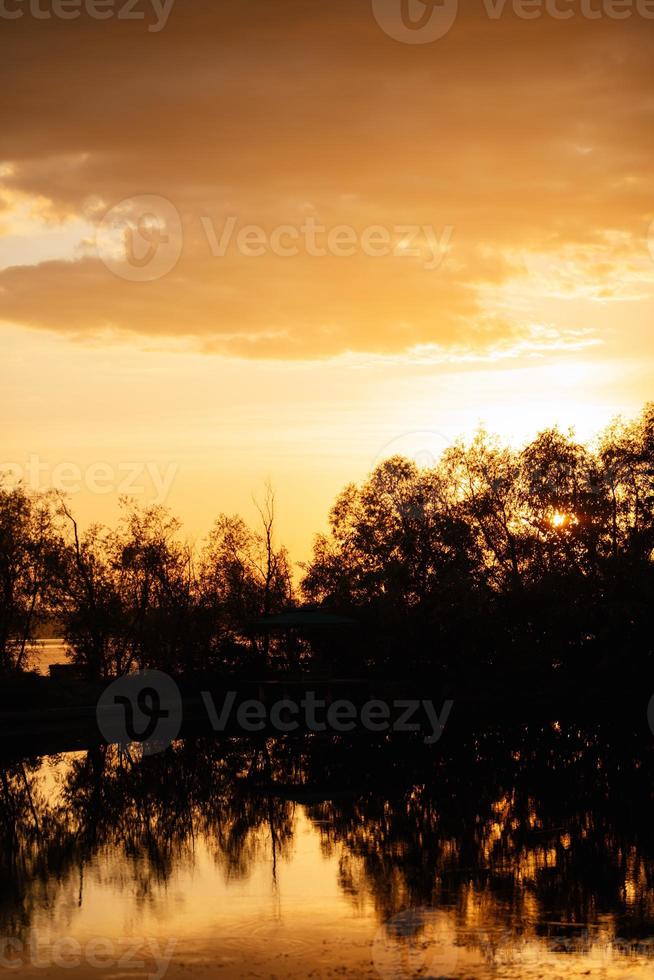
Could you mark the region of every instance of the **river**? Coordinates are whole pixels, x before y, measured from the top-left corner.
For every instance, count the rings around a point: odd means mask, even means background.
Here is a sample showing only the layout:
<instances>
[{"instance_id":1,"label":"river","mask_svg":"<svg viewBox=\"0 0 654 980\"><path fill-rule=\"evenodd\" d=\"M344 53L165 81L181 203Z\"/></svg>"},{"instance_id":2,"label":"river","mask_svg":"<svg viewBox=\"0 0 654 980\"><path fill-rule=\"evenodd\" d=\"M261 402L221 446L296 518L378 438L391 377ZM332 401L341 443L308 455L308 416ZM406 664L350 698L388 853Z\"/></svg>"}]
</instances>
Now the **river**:
<instances>
[{"instance_id":1,"label":"river","mask_svg":"<svg viewBox=\"0 0 654 980\"><path fill-rule=\"evenodd\" d=\"M514 980L521 978L651 978L654 973L654 827L649 779L643 774L652 751L624 733L617 741L596 730L565 729L557 722L534 733L518 729L473 734L466 742L426 748L382 741L367 744L305 736L296 740L183 740L151 758L106 745L68 755L2 759L0 950L3 965L21 966L21 976L214 978L470 978Z\"/></svg>"}]
</instances>

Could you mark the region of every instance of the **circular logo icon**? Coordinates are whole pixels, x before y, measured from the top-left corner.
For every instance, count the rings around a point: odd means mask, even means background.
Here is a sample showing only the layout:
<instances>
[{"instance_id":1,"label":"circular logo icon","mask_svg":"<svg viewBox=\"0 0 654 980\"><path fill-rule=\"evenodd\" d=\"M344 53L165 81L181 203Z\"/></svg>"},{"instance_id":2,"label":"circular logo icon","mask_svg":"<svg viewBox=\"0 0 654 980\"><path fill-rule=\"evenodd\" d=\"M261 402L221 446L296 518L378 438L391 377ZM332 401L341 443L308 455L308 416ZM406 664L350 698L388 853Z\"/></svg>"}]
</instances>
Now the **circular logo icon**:
<instances>
[{"instance_id":1,"label":"circular logo icon","mask_svg":"<svg viewBox=\"0 0 654 980\"><path fill-rule=\"evenodd\" d=\"M395 40L408 44L422 44L431 43L444 37L454 25L458 11L458 0L372 0L373 14L378 24L386 34Z\"/></svg>"},{"instance_id":2,"label":"circular logo icon","mask_svg":"<svg viewBox=\"0 0 654 980\"><path fill-rule=\"evenodd\" d=\"M129 281L140 282L152 281L162 278L174 268L181 256L183 241L181 218L175 206L165 198L154 195L141 195L123 200L107 211L99 225L96 235L97 254L107 268L116 276Z\"/></svg>"},{"instance_id":3,"label":"circular logo icon","mask_svg":"<svg viewBox=\"0 0 654 980\"><path fill-rule=\"evenodd\" d=\"M146 670L141 672L125 675L113 682L104 690L97 704L96 713L98 728L107 742L125 746L135 742L142 745L144 755L151 755L165 750L175 739L180 731L182 719L182 703L179 688L170 676L158 670Z\"/></svg>"},{"instance_id":4,"label":"circular logo icon","mask_svg":"<svg viewBox=\"0 0 654 980\"><path fill-rule=\"evenodd\" d=\"M647 713L648 725L653 735L654 733L654 695L652 695L648 704Z\"/></svg>"},{"instance_id":5,"label":"circular logo icon","mask_svg":"<svg viewBox=\"0 0 654 980\"><path fill-rule=\"evenodd\" d=\"M372 461L372 470L380 465L383 461L395 456L400 456L413 461L419 469L429 469L434 467L443 453L450 446L450 442L443 434L430 430L419 430L405 433L395 438L382 447Z\"/></svg>"},{"instance_id":6,"label":"circular logo icon","mask_svg":"<svg viewBox=\"0 0 654 980\"><path fill-rule=\"evenodd\" d=\"M458 959L458 954L453 927L449 925L446 914L429 908L419 907L405 910L387 921L376 933L372 946L372 957L375 968L383 980L411 980L416 977L451 977Z\"/></svg>"}]
</instances>

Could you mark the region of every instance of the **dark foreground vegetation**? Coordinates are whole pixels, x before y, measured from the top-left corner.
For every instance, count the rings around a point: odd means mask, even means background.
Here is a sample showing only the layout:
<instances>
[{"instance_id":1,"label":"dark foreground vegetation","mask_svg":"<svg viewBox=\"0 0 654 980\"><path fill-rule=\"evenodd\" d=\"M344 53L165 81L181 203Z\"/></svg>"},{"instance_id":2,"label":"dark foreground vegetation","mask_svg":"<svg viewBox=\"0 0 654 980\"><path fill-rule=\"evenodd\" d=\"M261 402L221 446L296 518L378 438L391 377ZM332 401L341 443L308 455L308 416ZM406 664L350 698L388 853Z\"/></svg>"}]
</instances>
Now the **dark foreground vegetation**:
<instances>
[{"instance_id":1,"label":"dark foreground vegetation","mask_svg":"<svg viewBox=\"0 0 654 980\"><path fill-rule=\"evenodd\" d=\"M615 422L592 448L557 430L544 431L522 451L513 451L481 432L471 444L452 445L432 469L420 469L400 456L381 463L361 486L347 486L330 514L330 534L318 538L299 587L294 585L288 553L275 542L274 497L270 490L260 508L260 528L250 528L238 517L220 515L204 545L196 550L184 541L179 522L164 509L126 506L117 527L79 529L68 503L56 495L32 495L20 487L0 489L0 671L6 679L29 668L32 641L45 620L56 620L87 680L100 680L135 668L156 667L178 674L261 675L272 669L331 671L334 676L424 677L475 691L528 690L576 691L645 685L652 672L654 620L654 405L648 406L634 423ZM356 620L355 628L311 635L292 629L270 630L265 619L304 604Z\"/></svg>"}]
</instances>

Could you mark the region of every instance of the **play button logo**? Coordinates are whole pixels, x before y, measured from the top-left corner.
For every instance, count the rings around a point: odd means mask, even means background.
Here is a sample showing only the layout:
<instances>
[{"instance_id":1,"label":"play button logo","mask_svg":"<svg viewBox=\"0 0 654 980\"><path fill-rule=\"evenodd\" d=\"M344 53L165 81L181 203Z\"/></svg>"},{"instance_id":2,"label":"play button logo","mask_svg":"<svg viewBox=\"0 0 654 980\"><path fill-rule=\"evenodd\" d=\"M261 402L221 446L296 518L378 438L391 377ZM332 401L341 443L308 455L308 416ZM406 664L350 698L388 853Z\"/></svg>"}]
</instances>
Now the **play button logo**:
<instances>
[{"instance_id":1,"label":"play button logo","mask_svg":"<svg viewBox=\"0 0 654 980\"><path fill-rule=\"evenodd\" d=\"M387 35L396 40L408 44L422 44L431 43L444 37L454 25L458 11L458 0L372 0L373 12L378 24Z\"/></svg>"}]
</instances>

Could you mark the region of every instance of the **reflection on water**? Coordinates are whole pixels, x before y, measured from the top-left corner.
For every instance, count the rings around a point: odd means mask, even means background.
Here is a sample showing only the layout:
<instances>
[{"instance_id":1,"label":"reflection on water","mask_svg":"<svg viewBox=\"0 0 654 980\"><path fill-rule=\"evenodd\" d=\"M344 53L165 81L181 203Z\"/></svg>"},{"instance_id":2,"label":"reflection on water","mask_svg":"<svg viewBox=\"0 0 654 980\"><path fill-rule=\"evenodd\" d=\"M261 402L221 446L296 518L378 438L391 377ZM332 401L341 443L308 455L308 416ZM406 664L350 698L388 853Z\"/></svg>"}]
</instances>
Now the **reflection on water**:
<instances>
[{"instance_id":1,"label":"reflection on water","mask_svg":"<svg viewBox=\"0 0 654 980\"><path fill-rule=\"evenodd\" d=\"M27 657L27 668L45 676L49 674L49 667L53 664L65 664L70 662L69 647L62 639L45 639L36 641L29 647Z\"/></svg>"},{"instance_id":2,"label":"reflection on water","mask_svg":"<svg viewBox=\"0 0 654 980\"><path fill-rule=\"evenodd\" d=\"M89 976L101 969L105 976L336 977L651 977L654 972L654 847L649 744L623 733L620 738L556 723L538 730L499 730L442 743L437 751L404 741L367 744L321 739L250 741L186 740L149 759L106 746L70 755L0 762L0 927L2 964L19 963L25 976Z\"/></svg>"}]
</instances>

